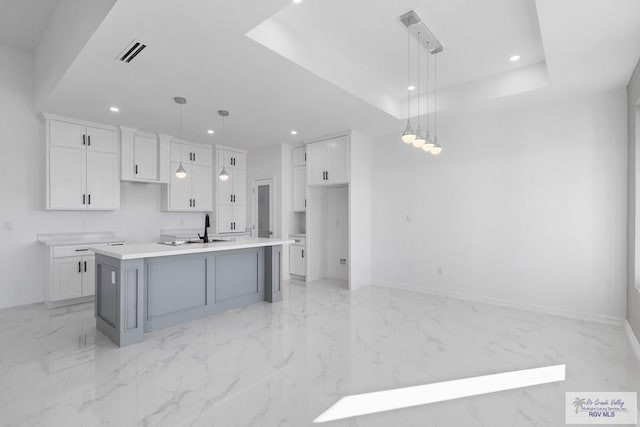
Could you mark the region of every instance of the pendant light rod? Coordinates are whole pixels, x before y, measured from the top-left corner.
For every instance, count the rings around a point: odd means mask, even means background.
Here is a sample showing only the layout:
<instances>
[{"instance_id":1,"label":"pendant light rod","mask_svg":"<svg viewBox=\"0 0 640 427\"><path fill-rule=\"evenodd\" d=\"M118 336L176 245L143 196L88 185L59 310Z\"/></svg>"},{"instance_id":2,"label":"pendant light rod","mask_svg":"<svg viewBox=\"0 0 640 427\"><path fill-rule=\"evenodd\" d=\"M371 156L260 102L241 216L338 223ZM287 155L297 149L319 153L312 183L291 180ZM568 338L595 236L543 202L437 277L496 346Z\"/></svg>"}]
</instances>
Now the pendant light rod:
<instances>
[{"instance_id":1,"label":"pendant light rod","mask_svg":"<svg viewBox=\"0 0 640 427\"><path fill-rule=\"evenodd\" d=\"M187 175L187 173L182 163L182 136L183 114L183 105L187 103L186 98L182 97L174 97L174 102L179 105L179 114L180 112L179 121L179 128L180 150L180 161L179 166L175 173L176 177L180 179L184 179Z\"/></svg>"},{"instance_id":2,"label":"pendant light rod","mask_svg":"<svg viewBox=\"0 0 640 427\"><path fill-rule=\"evenodd\" d=\"M225 153L224 149L225 145L225 118L229 116L229 112L226 110L218 110L218 115L223 118L222 119L222 134L223 158ZM226 181L230 178L225 168L224 161L224 157L223 159L223 165L222 169L219 174L219 179L222 181Z\"/></svg>"},{"instance_id":3,"label":"pendant light rod","mask_svg":"<svg viewBox=\"0 0 640 427\"><path fill-rule=\"evenodd\" d=\"M443 46L431 31L424 23L416 13L414 10L411 10L401 16L400 17L400 21L415 35L422 34L422 43L429 53L434 54L441 52L443 50Z\"/></svg>"}]
</instances>

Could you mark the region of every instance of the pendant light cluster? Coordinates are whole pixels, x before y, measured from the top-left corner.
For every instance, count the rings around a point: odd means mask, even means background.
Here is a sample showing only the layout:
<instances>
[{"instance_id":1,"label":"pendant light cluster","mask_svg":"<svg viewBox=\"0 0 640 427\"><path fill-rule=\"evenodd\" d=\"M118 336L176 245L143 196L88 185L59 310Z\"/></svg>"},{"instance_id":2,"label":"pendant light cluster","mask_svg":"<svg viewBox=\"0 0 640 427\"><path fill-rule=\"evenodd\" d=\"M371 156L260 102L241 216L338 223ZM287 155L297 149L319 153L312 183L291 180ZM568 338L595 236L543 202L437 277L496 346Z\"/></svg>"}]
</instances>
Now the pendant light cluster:
<instances>
[{"instance_id":1,"label":"pendant light cluster","mask_svg":"<svg viewBox=\"0 0 640 427\"><path fill-rule=\"evenodd\" d=\"M437 127L437 54L442 51L442 46L414 12L410 11L400 18L407 28L408 37L407 42L408 75L407 88L407 122L402 135L402 141L426 152L436 155L441 154L442 148L438 142ZM417 79L417 126L414 133L411 121L411 98L410 93L412 85L411 78L411 29L412 25L416 25L418 42L417 63L418 74ZM421 56L421 51L424 45L423 36L426 41L427 56L426 65L426 133L421 126L421 82L422 76L421 69L422 65ZM432 136L430 125L430 101L429 97L431 76L429 55L434 55L433 83L434 99L434 131ZM432 41L435 47L432 48Z\"/></svg>"}]
</instances>

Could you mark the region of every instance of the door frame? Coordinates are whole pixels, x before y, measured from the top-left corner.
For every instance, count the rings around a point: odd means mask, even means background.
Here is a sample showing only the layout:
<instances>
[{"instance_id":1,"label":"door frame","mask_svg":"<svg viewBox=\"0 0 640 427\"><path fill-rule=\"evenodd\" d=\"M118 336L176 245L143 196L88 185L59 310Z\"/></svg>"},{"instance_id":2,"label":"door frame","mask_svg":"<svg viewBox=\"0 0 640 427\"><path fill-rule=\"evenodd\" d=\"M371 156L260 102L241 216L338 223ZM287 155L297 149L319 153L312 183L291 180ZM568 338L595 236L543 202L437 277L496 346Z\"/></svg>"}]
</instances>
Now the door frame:
<instances>
[{"instance_id":1,"label":"door frame","mask_svg":"<svg viewBox=\"0 0 640 427\"><path fill-rule=\"evenodd\" d=\"M275 188L275 184L276 180L275 176L267 176L265 177L256 177L251 179L251 205L252 209L251 216L252 216L251 233L251 237L257 237L258 231L257 227L258 225L258 196L257 187L261 185L269 185L270 189L269 194L269 230L271 233L270 237L275 237L275 205L276 201Z\"/></svg>"}]
</instances>

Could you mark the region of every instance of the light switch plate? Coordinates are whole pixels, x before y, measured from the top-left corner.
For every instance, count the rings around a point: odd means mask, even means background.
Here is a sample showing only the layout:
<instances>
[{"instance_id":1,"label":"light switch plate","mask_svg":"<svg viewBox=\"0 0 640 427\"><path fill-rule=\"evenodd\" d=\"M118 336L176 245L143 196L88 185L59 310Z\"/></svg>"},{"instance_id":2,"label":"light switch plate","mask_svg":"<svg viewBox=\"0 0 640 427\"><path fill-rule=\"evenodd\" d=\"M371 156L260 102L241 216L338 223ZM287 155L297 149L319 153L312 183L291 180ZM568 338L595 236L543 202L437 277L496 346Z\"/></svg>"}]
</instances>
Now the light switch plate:
<instances>
[{"instance_id":1,"label":"light switch plate","mask_svg":"<svg viewBox=\"0 0 640 427\"><path fill-rule=\"evenodd\" d=\"M111 281L114 286L116 283L116 275L115 271L112 271L111 274Z\"/></svg>"}]
</instances>

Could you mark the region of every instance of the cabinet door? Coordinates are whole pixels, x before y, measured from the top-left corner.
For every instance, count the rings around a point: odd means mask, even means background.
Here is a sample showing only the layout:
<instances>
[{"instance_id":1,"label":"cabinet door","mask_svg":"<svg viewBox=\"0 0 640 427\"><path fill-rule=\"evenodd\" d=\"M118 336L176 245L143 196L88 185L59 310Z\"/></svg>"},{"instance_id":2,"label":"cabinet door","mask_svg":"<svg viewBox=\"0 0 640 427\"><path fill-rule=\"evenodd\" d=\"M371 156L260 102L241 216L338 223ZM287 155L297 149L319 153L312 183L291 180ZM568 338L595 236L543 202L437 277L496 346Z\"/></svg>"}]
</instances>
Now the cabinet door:
<instances>
[{"instance_id":1,"label":"cabinet door","mask_svg":"<svg viewBox=\"0 0 640 427\"><path fill-rule=\"evenodd\" d=\"M247 157L246 153L236 152L231 152L231 160L233 164L232 167L236 169L246 170L247 168Z\"/></svg>"},{"instance_id":2,"label":"cabinet door","mask_svg":"<svg viewBox=\"0 0 640 427\"><path fill-rule=\"evenodd\" d=\"M139 135L136 135L134 141L134 177L141 179L158 180L158 144L157 139Z\"/></svg>"},{"instance_id":3,"label":"cabinet door","mask_svg":"<svg viewBox=\"0 0 640 427\"><path fill-rule=\"evenodd\" d=\"M179 166L179 162L171 162L171 170L169 188L169 210L179 210L186 211L191 210L191 201L192 197L191 188L191 165L186 163L182 163L188 175L182 179L177 178L174 171L177 170Z\"/></svg>"},{"instance_id":4,"label":"cabinet door","mask_svg":"<svg viewBox=\"0 0 640 427\"><path fill-rule=\"evenodd\" d=\"M346 136L326 141L324 143L325 147L325 151L324 155L325 159L325 169L327 172L327 178L326 182L331 184L338 183L345 183L349 181L349 138Z\"/></svg>"},{"instance_id":5,"label":"cabinet door","mask_svg":"<svg viewBox=\"0 0 640 427\"><path fill-rule=\"evenodd\" d=\"M246 206L247 202L247 184L246 171L244 170L234 169L232 173L233 183L232 182L233 189L232 187L234 198L234 205Z\"/></svg>"},{"instance_id":6,"label":"cabinet door","mask_svg":"<svg viewBox=\"0 0 640 427\"><path fill-rule=\"evenodd\" d=\"M210 166L201 166L194 163L191 168L192 178L191 176L192 188L192 197L194 200L194 204L193 208L197 211L209 212L213 210L213 184L212 171Z\"/></svg>"},{"instance_id":7,"label":"cabinet door","mask_svg":"<svg viewBox=\"0 0 640 427\"><path fill-rule=\"evenodd\" d=\"M191 146L186 144L181 143L176 141L172 141L170 151L170 158L171 162L178 162L182 161L184 166L185 163L190 163L192 158L192 153Z\"/></svg>"},{"instance_id":8,"label":"cabinet door","mask_svg":"<svg viewBox=\"0 0 640 427\"><path fill-rule=\"evenodd\" d=\"M297 245L291 245L289 249L289 260L290 274L302 276L306 275L305 261L304 257L305 253L305 247Z\"/></svg>"},{"instance_id":9,"label":"cabinet door","mask_svg":"<svg viewBox=\"0 0 640 427\"><path fill-rule=\"evenodd\" d=\"M86 138L85 134L86 130L85 126L81 125L53 120L49 120L49 139L51 146L78 148L85 148Z\"/></svg>"},{"instance_id":10,"label":"cabinet door","mask_svg":"<svg viewBox=\"0 0 640 427\"><path fill-rule=\"evenodd\" d=\"M82 149L72 149L61 147L50 147L49 156L49 173L48 206L51 209L85 209L86 207L85 185L86 163L86 151Z\"/></svg>"},{"instance_id":11,"label":"cabinet door","mask_svg":"<svg viewBox=\"0 0 640 427\"><path fill-rule=\"evenodd\" d=\"M199 146L190 146L190 150L193 154L192 158L195 164L202 166L206 166L210 167L213 163L213 150L211 147Z\"/></svg>"},{"instance_id":12,"label":"cabinet door","mask_svg":"<svg viewBox=\"0 0 640 427\"><path fill-rule=\"evenodd\" d=\"M233 220L234 224L233 231L236 232L246 232L247 219L246 206L233 206Z\"/></svg>"},{"instance_id":13,"label":"cabinet door","mask_svg":"<svg viewBox=\"0 0 640 427\"><path fill-rule=\"evenodd\" d=\"M113 154L94 151L86 151L86 166L87 170L86 179L87 209L104 210L113 210L119 208L119 184L118 156Z\"/></svg>"},{"instance_id":14,"label":"cabinet door","mask_svg":"<svg viewBox=\"0 0 640 427\"><path fill-rule=\"evenodd\" d=\"M107 153L118 154L116 132L113 130L91 127L86 127L87 137L87 149L93 151L98 151Z\"/></svg>"},{"instance_id":15,"label":"cabinet door","mask_svg":"<svg viewBox=\"0 0 640 427\"><path fill-rule=\"evenodd\" d=\"M304 147L293 148L293 166L305 166L306 164L306 148Z\"/></svg>"},{"instance_id":16,"label":"cabinet door","mask_svg":"<svg viewBox=\"0 0 640 427\"><path fill-rule=\"evenodd\" d=\"M233 215L233 206L219 206L217 214L218 228L218 233L226 233L233 232L232 225L234 220Z\"/></svg>"},{"instance_id":17,"label":"cabinet door","mask_svg":"<svg viewBox=\"0 0 640 427\"><path fill-rule=\"evenodd\" d=\"M220 171L216 171L214 178L217 182L217 201L218 205L232 205L233 203L232 194L233 196L233 190L234 174L232 169L226 168L229 178L225 181L220 180L218 175Z\"/></svg>"},{"instance_id":18,"label":"cabinet door","mask_svg":"<svg viewBox=\"0 0 640 427\"><path fill-rule=\"evenodd\" d=\"M326 183L324 179L325 174L324 161L324 142L310 143L306 146L307 160L307 181L308 185L320 185Z\"/></svg>"},{"instance_id":19,"label":"cabinet door","mask_svg":"<svg viewBox=\"0 0 640 427\"><path fill-rule=\"evenodd\" d=\"M82 296L89 296L95 294L95 256L86 256L82 258L82 272L83 270L82 279Z\"/></svg>"},{"instance_id":20,"label":"cabinet door","mask_svg":"<svg viewBox=\"0 0 640 427\"><path fill-rule=\"evenodd\" d=\"M302 166L298 166L293 168L293 212L304 212L306 209L306 167Z\"/></svg>"},{"instance_id":21,"label":"cabinet door","mask_svg":"<svg viewBox=\"0 0 640 427\"><path fill-rule=\"evenodd\" d=\"M51 300L55 301L60 300L75 298L82 296L82 286L83 266L81 257L70 257L68 258L59 258L53 260L53 280L51 292Z\"/></svg>"}]
</instances>

